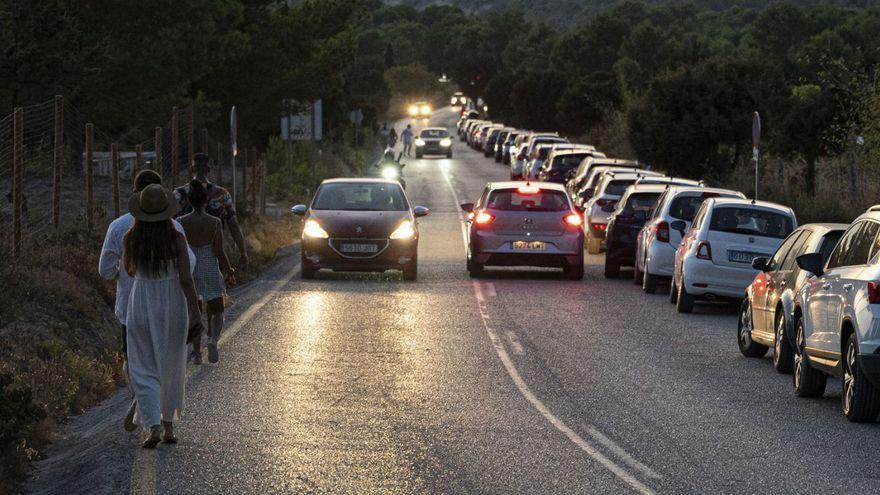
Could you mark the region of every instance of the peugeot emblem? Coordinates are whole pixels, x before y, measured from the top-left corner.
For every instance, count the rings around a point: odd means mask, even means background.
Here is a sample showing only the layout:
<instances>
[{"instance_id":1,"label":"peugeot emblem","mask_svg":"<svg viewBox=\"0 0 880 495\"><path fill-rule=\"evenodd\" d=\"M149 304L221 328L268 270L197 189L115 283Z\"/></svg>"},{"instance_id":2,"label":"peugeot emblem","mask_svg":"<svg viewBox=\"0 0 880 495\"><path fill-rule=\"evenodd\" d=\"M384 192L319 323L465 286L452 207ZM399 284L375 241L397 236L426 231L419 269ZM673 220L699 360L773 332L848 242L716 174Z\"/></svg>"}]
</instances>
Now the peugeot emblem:
<instances>
[{"instance_id":1,"label":"peugeot emblem","mask_svg":"<svg viewBox=\"0 0 880 495\"><path fill-rule=\"evenodd\" d=\"M363 228L361 226L357 226L355 230L357 234L358 233L363 233Z\"/></svg>"}]
</instances>

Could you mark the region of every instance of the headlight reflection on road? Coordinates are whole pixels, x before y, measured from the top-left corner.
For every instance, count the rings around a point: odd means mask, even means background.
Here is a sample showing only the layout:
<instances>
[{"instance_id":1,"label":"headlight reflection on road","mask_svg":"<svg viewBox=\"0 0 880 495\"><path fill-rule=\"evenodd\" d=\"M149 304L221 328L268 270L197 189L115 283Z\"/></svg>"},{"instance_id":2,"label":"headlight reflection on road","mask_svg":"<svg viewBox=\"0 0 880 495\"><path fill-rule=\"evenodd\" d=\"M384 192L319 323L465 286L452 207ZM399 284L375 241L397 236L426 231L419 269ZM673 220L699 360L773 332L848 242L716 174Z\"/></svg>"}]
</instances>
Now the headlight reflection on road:
<instances>
[{"instance_id":1,"label":"headlight reflection on road","mask_svg":"<svg viewBox=\"0 0 880 495\"><path fill-rule=\"evenodd\" d=\"M310 292L300 296L301 302L287 317L297 319L296 327L299 331L295 343L295 356L303 360L302 364L310 364L318 354L315 348L322 334L326 324L325 317L329 296L324 292ZM300 369L299 372L304 372L308 369Z\"/></svg>"}]
</instances>

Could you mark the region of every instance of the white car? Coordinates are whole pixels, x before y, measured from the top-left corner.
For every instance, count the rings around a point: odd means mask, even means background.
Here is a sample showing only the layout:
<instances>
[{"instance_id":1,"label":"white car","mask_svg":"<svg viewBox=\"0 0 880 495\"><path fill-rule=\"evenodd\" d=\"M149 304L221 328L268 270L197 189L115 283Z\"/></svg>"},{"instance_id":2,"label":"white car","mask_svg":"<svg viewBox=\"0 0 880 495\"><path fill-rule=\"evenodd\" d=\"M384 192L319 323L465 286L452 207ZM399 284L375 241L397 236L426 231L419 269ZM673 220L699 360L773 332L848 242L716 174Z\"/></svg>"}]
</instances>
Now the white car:
<instances>
[{"instance_id":1,"label":"white car","mask_svg":"<svg viewBox=\"0 0 880 495\"><path fill-rule=\"evenodd\" d=\"M711 301L718 300L742 300L748 287L760 270L753 268L753 259L760 257L768 258L773 255L784 240L797 226L795 214L789 207L773 203L736 198L711 198L704 201L694 218L693 223L677 249L671 287L671 298L676 304L677 312L690 313L697 298ZM670 225L671 230L682 230L684 222L679 220Z\"/></svg>"},{"instance_id":2,"label":"white car","mask_svg":"<svg viewBox=\"0 0 880 495\"><path fill-rule=\"evenodd\" d=\"M634 274L636 284L641 285L646 293L654 293L660 280L671 278L674 269L675 253L685 232L689 229L695 215L704 200L711 197L746 198L741 192L725 189L697 187L677 187L673 186L666 189L659 199L646 224L639 233L636 244L636 256ZM680 230L674 230L669 226L676 221L684 222Z\"/></svg>"},{"instance_id":3,"label":"white car","mask_svg":"<svg viewBox=\"0 0 880 495\"><path fill-rule=\"evenodd\" d=\"M800 255L797 259L798 266L814 275L806 281L798 294L793 316L795 335L793 381L796 395L803 397L817 397L824 394L827 374L842 379L842 402L844 417L853 422L874 421L880 410L880 306L880 206L874 206L850 225L825 264L820 253Z\"/></svg>"},{"instance_id":4,"label":"white car","mask_svg":"<svg viewBox=\"0 0 880 495\"><path fill-rule=\"evenodd\" d=\"M566 187L569 195L573 202L580 206L589 198L581 198L580 193L584 188L586 183L593 175L593 170L599 167L610 167L636 169L642 168L637 161L595 156L591 156L584 159L579 165L572 178L566 182Z\"/></svg>"},{"instance_id":5,"label":"white car","mask_svg":"<svg viewBox=\"0 0 880 495\"><path fill-rule=\"evenodd\" d=\"M582 206L585 213L585 243L589 254L597 254L601 252L601 245L604 240L608 223L612 216L618 202L627 188L646 175L660 175L655 172L645 170L634 169L623 172L605 171L596 187L596 193Z\"/></svg>"}]
</instances>

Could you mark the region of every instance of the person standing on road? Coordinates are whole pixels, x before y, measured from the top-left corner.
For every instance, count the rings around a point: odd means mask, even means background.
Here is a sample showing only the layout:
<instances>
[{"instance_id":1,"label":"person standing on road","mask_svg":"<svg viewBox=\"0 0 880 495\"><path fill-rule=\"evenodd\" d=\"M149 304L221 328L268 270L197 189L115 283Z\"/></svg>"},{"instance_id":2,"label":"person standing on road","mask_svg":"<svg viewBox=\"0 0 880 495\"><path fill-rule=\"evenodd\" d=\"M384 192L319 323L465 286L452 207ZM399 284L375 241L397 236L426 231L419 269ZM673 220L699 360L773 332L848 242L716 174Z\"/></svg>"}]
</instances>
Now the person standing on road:
<instances>
[{"instance_id":1,"label":"person standing on road","mask_svg":"<svg viewBox=\"0 0 880 495\"><path fill-rule=\"evenodd\" d=\"M410 157L411 155L411 148L413 141L413 134L411 124L408 124L406 128L401 132L401 138L403 142L403 152L405 156Z\"/></svg>"},{"instance_id":2,"label":"person standing on road","mask_svg":"<svg viewBox=\"0 0 880 495\"><path fill-rule=\"evenodd\" d=\"M133 389L128 375L126 333L126 316L129 297L134 280L123 267L124 253L123 241L126 234L135 222L134 217L129 212L112 221L108 227L99 260L98 273L104 278L109 280L116 279L116 291L115 314L121 326L121 349L123 357L123 372L130 389L133 395ZM152 170L146 169L138 173L133 182L133 193L139 193L149 185L162 183L162 175ZM125 419L124 426L127 431L134 431L137 427L133 422L137 400L133 400ZM191 265L195 262L195 257L191 251L187 249ZM182 226L174 220L173 225L179 232L183 232Z\"/></svg>"},{"instance_id":3,"label":"person standing on road","mask_svg":"<svg viewBox=\"0 0 880 495\"><path fill-rule=\"evenodd\" d=\"M149 433L141 446L154 449L159 442L178 443L173 431L173 422L180 419L184 403L184 388L186 365L186 342L189 326L201 327L202 323L190 267L186 236L175 229L172 219L179 207L172 194L156 183L132 195L129 201L129 211L136 220L124 239L124 263L128 274L134 277L126 315L129 374L137 400L136 422Z\"/></svg>"},{"instance_id":4,"label":"person standing on road","mask_svg":"<svg viewBox=\"0 0 880 495\"><path fill-rule=\"evenodd\" d=\"M396 145L398 138L398 136L394 127L391 127L391 128L388 134L387 143L387 147L391 148L393 149Z\"/></svg>"},{"instance_id":5,"label":"person standing on road","mask_svg":"<svg viewBox=\"0 0 880 495\"><path fill-rule=\"evenodd\" d=\"M196 291L205 305L208 325L207 345L209 362L216 363L219 359L218 340L224 324L224 318L226 287L223 274L233 282L234 272L225 253L221 220L206 213L208 198L205 186L199 180L193 180L189 186L188 201L194 211L179 218L179 223L183 226L187 240L196 258L193 274ZM195 335L192 340L194 360L194 364L201 364L201 335Z\"/></svg>"},{"instance_id":6,"label":"person standing on road","mask_svg":"<svg viewBox=\"0 0 880 495\"><path fill-rule=\"evenodd\" d=\"M210 170L210 157L205 153L196 153L193 157L193 178L205 185L208 199L205 210L207 214L220 219L224 227L228 227L233 240L239 250L239 267L247 269L248 259L247 247L237 218L235 205L231 196L226 189L209 181L207 177ZM180 215L189 214L193 209L188 200L190 189L190 183L175 189L174 194L180 207Z\"/></svg>"}]
</instances>

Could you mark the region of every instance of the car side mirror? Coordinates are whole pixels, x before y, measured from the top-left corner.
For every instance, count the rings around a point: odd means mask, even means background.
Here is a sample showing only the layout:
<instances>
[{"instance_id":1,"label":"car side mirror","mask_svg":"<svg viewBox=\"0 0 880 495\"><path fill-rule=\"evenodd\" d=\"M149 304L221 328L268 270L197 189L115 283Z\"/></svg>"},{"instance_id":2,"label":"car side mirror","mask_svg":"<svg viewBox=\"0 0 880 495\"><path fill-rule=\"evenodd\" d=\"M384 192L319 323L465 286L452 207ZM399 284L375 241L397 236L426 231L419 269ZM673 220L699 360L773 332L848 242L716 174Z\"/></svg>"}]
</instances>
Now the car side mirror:
<instances>
[{"instance_id":1,"label":"car side mirror","mask_svg":"<svg viewBox=\"0 0 880 495\"><path fill-rule=\"evenodd\" d=\"M474 203L464 203L460 205L460 206L462 210L468 213L472 213L474 208Z\"/></svg>"},{"instance_id":2,"label":"car side mirror","mask_svg":"<svg viewBox=\"0 0 880 495\"><path fill-rule=\"evenodd\" d=\"M823 267L823 261L821 253L809 253L798 256L796 259L797 264L800 268L817 276L821 276L824 272Z\"/></svg>"},{"instance_id":3,"label":"car side mirror","mask_svg":"<svg viewBox=\"0 0 880 495\"><path fill-rule=\"evenodd\" d=\"M670 225L670 228L674 229L680 233L682 237L684 237L687 226L687 225L684 221L680 220L675 220L677 221L673 221Z\"/></svg>"},{"instance_id":4,"label":"car side mirror","mask_svg":"<svg viewBox=\"0 0 880 495\"><path fill-rule=\"evenodd\" d=\"M427 207L423 206L417 206L413 208L413 214L415 218L427 216L429 214L429 210Z\"/></svg>"},{"instance_id":5,"label":"car side mirror","mask_svg":"<svg viewBox=\"0 0 880 495\"><path fill-rule=\"evenodd\" d=\"M309 208L306 205L300 204L292 207L291 210L293 213L299 216L304 216Z\"/></svg>"},{"instance_id":6,"label":"car side mirror","mask_svg":"<svg viewBox=\"0 0 880 495\"><path fill-rule=\"evenodd\" d=\"M768 259L765 257L757 257L753 259L751 264L753 269L765 272L769 269L768 263Z\"/></svg>"}]
</instances>

